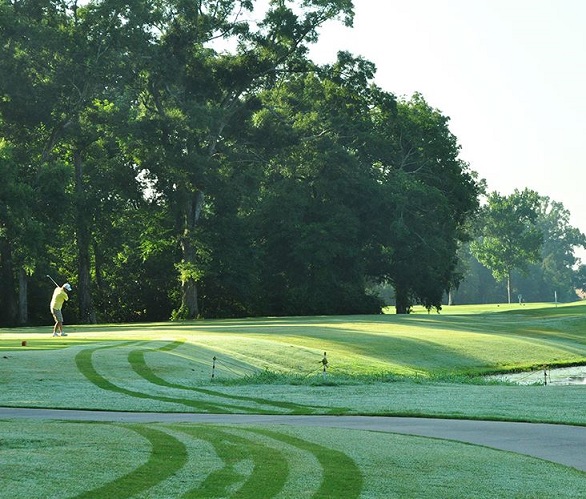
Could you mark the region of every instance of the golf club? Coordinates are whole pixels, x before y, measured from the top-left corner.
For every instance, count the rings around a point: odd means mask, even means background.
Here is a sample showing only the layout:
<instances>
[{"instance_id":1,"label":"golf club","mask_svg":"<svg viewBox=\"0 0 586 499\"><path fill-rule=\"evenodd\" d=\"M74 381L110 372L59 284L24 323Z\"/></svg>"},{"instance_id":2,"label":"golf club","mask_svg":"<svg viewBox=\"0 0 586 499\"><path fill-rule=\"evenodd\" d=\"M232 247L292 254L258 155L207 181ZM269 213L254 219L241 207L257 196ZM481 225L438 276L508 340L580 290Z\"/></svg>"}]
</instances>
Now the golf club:
<instances>
[{"instance_id":1,"label":"golf club","mask_svg":"<svg viewBox=\"0 0 586 499\"><path fill-rule=\"evenodd\" d=\"M55 285L55 286L59 287L59 286L55 280L49 275L47 273L46 277L48 277Z\"/></svg>"}]
</instances>

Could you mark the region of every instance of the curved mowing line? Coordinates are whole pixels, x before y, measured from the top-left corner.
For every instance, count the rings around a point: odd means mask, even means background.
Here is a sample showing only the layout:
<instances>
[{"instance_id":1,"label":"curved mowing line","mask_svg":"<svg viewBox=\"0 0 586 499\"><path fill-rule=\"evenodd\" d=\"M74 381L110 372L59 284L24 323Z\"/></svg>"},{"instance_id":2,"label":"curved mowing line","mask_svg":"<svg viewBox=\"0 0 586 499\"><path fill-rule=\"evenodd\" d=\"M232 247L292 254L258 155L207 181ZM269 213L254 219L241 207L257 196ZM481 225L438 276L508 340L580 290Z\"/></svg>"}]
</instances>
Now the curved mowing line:
<instances>
[{"instance_id":1,"label":"curved mowing line","mask_svg":"<svg viewBox=\"0 0 586 499\"><path fill-rule=\"evenodd\" d=\"M260 434L274 439L279 440L313 454L319 462L323 470L323 480L319 489L314 496L318 498L333 497L343 497L346 499L359 498L363 484L363 477L359 467L351 458L342 452L296 437L274 431L261 429L247 428L246 431Z\"/></svg>"},{"instance_id":2,"label":"curved mowing line","mask_svg":"<svg viewBox=\"0 0 586 499\"><path fill-rule=\"evenodd\" d=\"M311 406L286 402L282 402L259 398L226 394L217 391L196 387L192 387L170 382L156 375L146 362L145 357L145 352L160 351L170 351L182 345L185 342L177 341L160 348L133 350L128 355L128 360L133 370L140 376L152 383L157 385L197 392L208 395L220 397L234 400L251 402L290 410L292 414L305 414L308 410L317 409L327 409L332 412L338 412L345 408L335 408L319 406Z\"/></svg>"},{"instance_id":3,"label":"curved mowing line","mask_svg":"<svg viewBox=\"0 0 586 499\"><path fill-rule=\"evenodd\" d=\"M177 473L188 462L188 454L185 445L180 441L164 432L143 426L133 425L122 425L138 433L151 442L152 448L148 461L131 472L113 481L77 496L78 499L113 498L124 498L131 497L150 488Z\"/></svg>"},{"instance_id":4,"label":"curved mowing line","mask_svg":"<svg viewBox=\"0 0 586 499\"><path fill-rule=\"evenodd\" d=\"M201 486L188 492L184 497L191 498L202 498L225 497L259 499L272 498L282 490L286 482L289 472L287 462L279 451L255 441L226 432L215 427L197 427L181 428L180 430L194 437L208 441L225 464L223 468L210 473ZM254 465L252 472L248 477L237 471L237 465L245 459L251 459ZM237 487L236 492L230 492Z\"/></svg>"},{"instance_id":5,"label":"curved mowing line","mask_svg":"<svg viewBox=\"0 0 586 499\"><path fill-rule=\"evenodd\" d=\"M247 412L254 412L252 408L208 403L176 398L152 395L142 392L135 391L124 388L114 384L98 373L92 362L92 356L95 351L110 348L114 348L118 345L110 345L89 349L83 349L76 355L75 360L78 370L91 382L102 389L118 393L137 398L154 400L158 400L164 402L180 404L198 409L202 411L215 412L220 412L227 408L238 409ZM255 411L262 413L270 413L267 411Z\"/></svg>"}]
</instances>

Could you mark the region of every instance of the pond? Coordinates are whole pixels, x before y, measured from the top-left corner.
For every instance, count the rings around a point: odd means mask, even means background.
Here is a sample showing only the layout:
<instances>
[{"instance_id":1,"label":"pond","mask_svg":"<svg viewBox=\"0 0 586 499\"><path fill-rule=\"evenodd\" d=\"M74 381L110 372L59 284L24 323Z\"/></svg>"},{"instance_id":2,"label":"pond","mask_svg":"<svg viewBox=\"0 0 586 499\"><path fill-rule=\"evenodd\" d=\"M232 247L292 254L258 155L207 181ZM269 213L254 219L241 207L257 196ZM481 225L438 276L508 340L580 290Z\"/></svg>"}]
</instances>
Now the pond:
<instances>
[{"instance_id":1,"label":"pond","mask_svg":"<svg viewBox=\"0 0 586 499\"><path fill-rule=\"evenodd\" d=\"M514 373L490 376L489 379L507 381L522 385L538 384L557 385L586 385L586 366L575 366L564 368L542 369L530 372Z\"/></svg>"}]
</instances>

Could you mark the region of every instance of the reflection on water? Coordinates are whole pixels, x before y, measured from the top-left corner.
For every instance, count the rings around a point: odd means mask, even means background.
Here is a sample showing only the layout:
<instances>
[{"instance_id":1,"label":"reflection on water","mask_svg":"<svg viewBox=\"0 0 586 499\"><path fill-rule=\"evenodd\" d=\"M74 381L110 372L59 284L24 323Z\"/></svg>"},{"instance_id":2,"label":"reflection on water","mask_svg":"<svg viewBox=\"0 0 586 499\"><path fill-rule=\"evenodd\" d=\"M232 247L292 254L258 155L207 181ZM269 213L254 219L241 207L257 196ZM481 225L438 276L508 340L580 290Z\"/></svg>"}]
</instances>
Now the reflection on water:
<instances>
[{"instance_id":1,"label":"reflection on water","mask_svg":"<svg viewBox=\"0 0 586 499\"><path fill-rule=\"evenodd\" d=\"M494 380L498 380L511 382L522 385L538 384L549 385L586 385L586 366L576 366L574 367L549 369L549 368L530 372L518 373L490 376L489 379Z\"/></svg>"},{"instance_id":2,"label":"reflection on water","mask_svg":"<svg viewBox=\"0 0 586 499\"><path fill-rule=\"evenodd\" d=\"M586 376L571 376L568 378L571 384L586 384Z\"/></svg>"}]
</instances>

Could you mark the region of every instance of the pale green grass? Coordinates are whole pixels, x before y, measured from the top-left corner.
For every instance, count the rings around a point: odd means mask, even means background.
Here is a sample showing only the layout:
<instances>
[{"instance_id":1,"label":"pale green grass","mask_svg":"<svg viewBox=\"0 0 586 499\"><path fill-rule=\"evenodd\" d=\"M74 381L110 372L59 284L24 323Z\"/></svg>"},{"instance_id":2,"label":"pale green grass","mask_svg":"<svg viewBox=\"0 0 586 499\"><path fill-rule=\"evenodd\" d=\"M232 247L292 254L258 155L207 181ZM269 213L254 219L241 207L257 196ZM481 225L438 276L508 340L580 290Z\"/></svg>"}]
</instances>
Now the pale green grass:
<instances>
[{"instance_id":1,"label":"pale green grass","mask_svg":"<svg viewBox=\"0 0 586 499\"><path fill-rule=\"evenodd\" d=\"M470 315L489 313L498 313L510 311L517 312L540 310L549 310L557 308L563 309L564 308L584 305L584 301L576 301L576 302L561 304L556 304L552 302L531 302L520 305L516 302L510 304L506 303L477 304L463 305L444 305L439 313L443 315L459 315L463 314ZM437 314L433 310L429 312L422 306L415 306L411 314ZM395 314L395 307L386 307L383 313L390 314Z\"/></svg>"},{"instance_id":2,"label":"pale green grass","mask_svg":"<svg viewBox=\"0 0 586 499\"><path fill-rule=\"evenodd\" d=\"M267 497L301 499L315 497L344 498L422 498L583 497L585 473L527 456L460 443L419 437L355 430L316 428L196 425L77 423L27 421L25 425L19 422L0 421L0 472L3 498L130 497L140 498L205 497L236 497L256 499Z\"/></svg>"},{"instance_id":3,"label":"pale green grass","mask_svg":"<svg viewBox=\"0 0 586 499\"><path fill-rule=\"evenodd\" d=\"M178 324L170 323L142 325L90 327L86 326L69 327L71 337L55 339L57 344L65 346L79 342L84 346L87 342L108 340L129 341L166 341L179 340L195 347L183 357L205 377L210 373L213 355L230 362L230 369L236 376L245 375L256 369L307 375L318 371L323 351L328 353L332 372L355 375L385 372L399 374L477 373L527 368L545 363L552 365L566 365L586 363L586 304L543 308L518 307L506 313L415 314L408 316L395 315L202 321ZM45 347L47 336L34 329L0 330L0 349L22 352L23 348L30 349ZM20 340L27 340L28 347L20 347Z\"/></svg>"},{"instance_id":4,"label":"pale green grass","mask_svg":"<svg viewBox=\"0 0 586 499\"><path fill-rule=\"evenodd\" d=\"M470 307L446 310L439 314L392 315L199 321L188 323L84 326L68 327L68 338L49 338L50 328L0 329L0 406L43 407L133 411L325 414L382 414L586 424L583 386L515 386L483 383L480 374L555 365L586 364L586 304L568 306ZM0 421L0 471L3 498L112 497L276 497L280 498L337 497L464 497L487 498L580 497L584 489L584 473L540 460L476 446L416 437L335 429L151 424L147 425ZM324 378L320 362L325 350L331 363ZM212 380L212 358L216 355L216 369Z\"/></svg>"},{"instance_id":5,"label":"pale green grass","mask_svg":"<svg viewBox=\"0 0 586 499\"><path fill-rule=\"evenodd\" d=\"M571 306L513 307L500 313L431 314L225 320L151 324L70 327L68 338L48 338L48 331L33 328L0 330L0 405L13 406L175 412L352 413L507 419L585 424L582 387L511 387L482 384L480 374L524 370L586 363L586 303ZM330 363L324 379L319 362L326 351ZM212 358L216 356L216 368L212 379Z\"/></svg>"},{"instance_id":6,"label":"pale green grass","mask_svg":"<svg viewBox=\"0 0 586 499\"><path fill-rule=\"evenodd\" d=\"M10 422L0 421L0 476L2 476L2 490L0 494L4 498L71 497L84 492L95 485L121 478L129 468L140 466L147 461L151 451L151 447L148 442L133 430L119 426L60 422L45 422L23 421Z\"/></svg>"}]
</instances>

